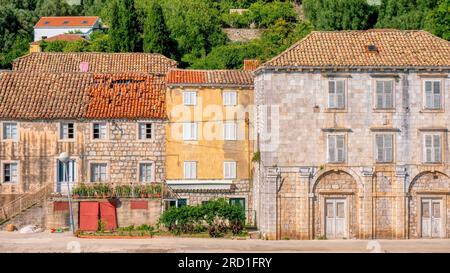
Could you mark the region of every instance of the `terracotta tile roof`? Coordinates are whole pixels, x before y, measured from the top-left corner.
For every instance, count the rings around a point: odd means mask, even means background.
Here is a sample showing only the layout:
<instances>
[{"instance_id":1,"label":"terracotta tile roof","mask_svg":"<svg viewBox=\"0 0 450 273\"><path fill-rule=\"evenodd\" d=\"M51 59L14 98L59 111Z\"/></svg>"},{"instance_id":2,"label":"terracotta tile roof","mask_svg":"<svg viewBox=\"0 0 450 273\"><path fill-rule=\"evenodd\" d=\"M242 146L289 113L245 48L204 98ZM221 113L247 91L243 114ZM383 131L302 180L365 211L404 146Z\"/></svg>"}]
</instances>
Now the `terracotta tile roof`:
<instances>
[{"instance_id":1,"label":"terracotta tile roof","mask_svg":"<svg viewBox=\"0 0 450 273\"><path fill-rule=\"evenodd\" d=\"M368 30L364 31L329 31L313 32L303 39L298 42L282 53L265 63L262 67L268 68L273 67L383 67L450 67L450 42L444 40L424 31L377 30ZM369 50L369 45L375 45L374 51Z\"/></svg>"},{"instance_id":2,"label":"terracotta tile roof","mask_svg":"<svg viewBox=\"0 0 450 273\"><path fill-rule=\"evenodd\" d=\"M143 74L132 74L122 73L120 74L112 74L95 75L93 79L95 84L88 88L88 92L90 98L85 117L97 119L108 118L127 118L131 119L144 118L153 118L162 119L166 117L165 110L165 89L164 76L158 76Z\"/></svg>"},{"instance_id":3,"label":"terracotta tile roof","mask_svg":"<svg viewBox=\"0 0 450 273\"><path fill-rule=\"evenodd\" d=\"M31 44L33 45L37 45L41 43L43 41L49 42L60 41L66 41L70 42L80 40L86 40L81 35L77 34L61 34L59 35L53 36L49 38L44 39L39 41L32 42Z\"/></svg>"},{"instance_id":4,"label":"terracotta tile roof","mask_svg":"<svg viewBox=\"0 0 450 273\"><path fill-rule=\"evenodd\" d=\"M164 77L139 73L127 74L62 73L0 72L0 119L17 119L22 120L43 119L114 119L165 118L165 102L164 98L165 86L163 82Z\"/></svg>"},{"instance_id":5,"label":"terracotta tile roof","mask_svg":"<svg viewBox=\"0 0 450 273\"><path fill-rule=\"evenodd\" d=\"M172 69L167 75L166 81L168 86L188 85L193 86L199 85L202 86L244 86L253 87L253 77L252 73L248 71L236 70L194 70Z\"/></svg>"},{"instance_id":6,"label":"terracotta tile roof","mask_svg":"<svg viewBox=\"0 0 450 273\"><path fill-rule=\"evenodd\" d=\"M58 17L41 17L34 27L35 28L50 28L83 27L87 28L89 27L93 27L100 18L96 16L60 16Z\"/></svg>"},{"instance_id":7,"label":"terracotta tile roof","mask_svg":"<svg viewBox=\"0 0 450 273\"><path fill-rule=\"evenodd\" d=\"M58 53L32 53L17 59L13 62L13 70L18 71L43 72L80 72L83 64L87 64L87 72L98 73L123 73L134 72L145 73L166 74L168 70L177 66L176 61L170 59L160 54L146 53L96 53L90 52L68 53Z\"/></svg>"},{"instance_id":8,"label":"terracotta tile roof","mask_svg":"<svg viewBox=\"0 0 450 273\"><path fill-rule=\"evenodd\" d=\"M257 69L261 64L262 63L258 60L250 59L245 59L244 62L243 70L246 71L253 71Z\"/></svg>"}]
</instances>

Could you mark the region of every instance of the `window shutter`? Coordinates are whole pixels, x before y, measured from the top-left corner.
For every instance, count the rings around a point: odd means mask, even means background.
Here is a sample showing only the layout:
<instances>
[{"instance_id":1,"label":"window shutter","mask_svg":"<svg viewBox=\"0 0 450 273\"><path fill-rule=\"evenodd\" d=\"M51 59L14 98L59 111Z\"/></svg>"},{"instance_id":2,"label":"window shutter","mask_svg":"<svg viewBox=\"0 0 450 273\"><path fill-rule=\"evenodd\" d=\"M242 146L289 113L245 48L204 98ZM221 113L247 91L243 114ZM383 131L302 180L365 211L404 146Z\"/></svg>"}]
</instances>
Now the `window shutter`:
<instances>
[{"instance_id":1,"label":"window shutter","mask_svg":"<svg viewBox=\"0 0 450 273\"><path fill-rule=\"evenodd\" d=\"M385 155L384 162L392 162L393 140L393 136L391 135L385 135L384 138L384 143Z\"/></svg>"},{"instance_id":2,"label":"window shutter","mask_svg":"<svg viewBox=\"0 0 450 273\"><path fill-rule=\"evenodd\" d=\"M381 81L377 81L376 84L376 108L383 108L383 83Z\"/></svg>"},{"instance_id":3,"label":"window shutter","mask_svg":"<svg viewBox=\"0 0 450 273\"><path fill-rule=\"evenodd\" d=\"M385 101L384 108L393 108L393 82L391 81L386 81L384 87L385 97Z\"/></svg>"},{"instance_id":4,"label":"window shutter","mask_svg":"<svg viewBox=\"0 0 450 273\"><path fill-rule=\"evenodd\" d=\"M432 136L430 135L426 135L425 138L425 156L426 162L432 162Z\"/></svg>"},{"instance_id":5,"label":"window shutter","mask_svg":"<svg viewBox=\"0 0 450 273\"><path fill-rule=\"evenodd\" d=\"M195 123L191 123L191 139L193 140L197 140L197 124Z\"/></svg>"},{"instance_id":6,"label":"window shutter","mask_svg":"<svg viewBox=\"0 0 450 273\"><path fill-rule=\"evenodd\" d=\"M337 147L337 161L339 162L343 162L344 160L344 136L338 136L336 137L337 141L336 145Z\"/></svg>"},{"instance_id":7,"label":"window shutter","mask_svg":"<svg viewBox=\"0 0 450 273\"><path fill-rule=\"evenodd\" d=\"M376 135L377 154L377 161L379 162L383 162L383 144L383 136L381 135Z\"/></svg>"},{"instance_id":8,"label":"window shutter","mask_svg":"<svg viewBox=\"0 0 450 273\"><path fill-rule=\"evenodd\" d=\"M192 105L196 105L197 103L197 95L196 97L197 93L195 92L191 92L191 103Z\"/></svg>"},{"instance_id":9,"label":"window shutter","mask_svg":"<svg viewBox=\"0 0 450 273\"><path fill-rule=\"evenodd\" d=\"M441 106L441 98L440 83L439 81L435 81L434 83L433 81L433 106L435 109L439 109Z\"/></svg>"},{"instance_id":10,"label":"window shutter","mask_svg":"<svg viewBox=\"0 0 450 273\"><path fill-rule=\"evenodd\" d=\"M433 137L434 155L434 162L440 162L441 160L441 143L440 136L438 135L434 135Z\"/></svg>"},{"instance_id":11,"label":"window shutter","mask_svg":"<svg viewBox=\"0 0 450 273\"><path fill-rule=\"evenodd\" d=\"M335 98L336 94L335 89L335 82L333 81L329 81L328 91L329 95L329 108L334 108L336 107L335 102L336 99Z\"/></svg>"},{"instance_id":12,"label":"window shutter","mask_svg":"<svg viewBox=\"0 0 450 273\"><path fill-rule=\"evenodd\" d=\"M197 169L196 166L197 168L196 162L191 162L192 167L191 170L191 178L194 179L196 178Z\"/></svg>"},{"instance_id":13,"label":"window shutter","mask_svg":"<svg viewBox=\"0 0 450 273\"><path fill-rule=\"evenodd\" d=\"M337 81L336 84L336 89L337 103L336 107L339 108L344 108L345 102L344 84L344 81Z\"/></svg>"},{"instance_id":14,"label":"window shutter","mask_svg":"<svg viewBox=\"0 0 450 273\"><path fill-rule=\"evenodd\" d=\"M335 151L336 145L335 140L336 142L335 136L329 136L328 139L329 160L328 158L329 162L335 162L336 160Z\"/></svg>"},{"instance_id":15,"label":"window shutter","mask_svg":"<svg viewBox=\"0 0 450 273\"><path fill-rule=\"evenodd\" d=\"M427 108L432 108L433 106L432 89L432 82L430 81L426 81L425 84L425 96L426 102L425 104Z\"/></svg>"},{"instance_id":16,"label":"window shutter","mask_svg":"<svg viewBox=\"0 0 450 273\"><path fill-rule=\"evenodd\" d=\"M231 105L237 105L237 93L235 92L230 92L231 96Z\"/></svg>"}]
</instances>

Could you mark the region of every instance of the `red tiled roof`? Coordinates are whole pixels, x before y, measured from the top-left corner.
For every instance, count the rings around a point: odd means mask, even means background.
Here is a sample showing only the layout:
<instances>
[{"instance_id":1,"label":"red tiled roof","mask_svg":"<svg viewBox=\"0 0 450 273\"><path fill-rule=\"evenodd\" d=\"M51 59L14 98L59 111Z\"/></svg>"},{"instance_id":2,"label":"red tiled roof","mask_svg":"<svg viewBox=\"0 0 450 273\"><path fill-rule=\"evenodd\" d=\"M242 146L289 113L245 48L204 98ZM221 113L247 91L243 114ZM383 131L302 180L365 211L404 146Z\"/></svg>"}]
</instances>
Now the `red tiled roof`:
<instances>
[{"instance_id":1,"label":"red tiled roof","mask_svg":"<svg viewBox=\"0 0 450 273\"><path fill-rule=\"evenodd\" d=\"M49 42L60 41L66 41L70 42L80 40L85 40L85 38L78 34L62 34L54 36L41 40L30 43L33 45L38 45L43 41Z\"/></svg>"},{"instance_id":2,"label":"red tiled roof","mask_svg":"<svg viewBox=\"0 0 450 273\"><path fill-rule=\"evenodd\" d=\"M177 66L177 62L160 54L148 53L96 53L92 52L62 53L57 52L51 53L41 53L32 53L17 59L13 63L13 71L47 72L51 73L60 72L80 72L80 64L84 63L88 64L88 72L97 73L123 73L134 72L145 73L166 74L168 70Z\"/></svg>"},{"instance_id":3,"label":"red tiled roof","mask_svg":"<svg viewBox=\"0 0 450 273\"><path fill-rule=\"evenodd\" d=\"M277 56L265 63L262 67L268 68L285 67L395 67L450 67L450 42L444 40L424 31L412 31L390 30L381 30L351 31L325 31L313 32ZM368 50L368 45L374 45L376 48L375 52Z\"/></svg>"},{"instance_id":4,"label":"red tiled roof","mask_svg":"<svg viewBox=\"0 0 450 273\"><path fill-rule=\"evenodd\" d=\"M244 61L244 65L243 70L248 71L253 71L257 69L260 64L261 66L261 62L258 60L249 59L245 59Z\"/></svg>"},{"instance_id":5,"label":"red tiled roof","mask_svg":"<svg viewBox=\"0 0 450 273\"><path fill-rule=\"evenodd\" d=\"M158 76L142 74L131 74L126 73L122 74L115 74L109 75L105 74L93 76L95 84L88 88L90 98L85 117L94 119L109 118L128 118L132 119L141 118L155 118L162 119L166 117L165 110L165 91L164 76Z\"/></svg>"},{"instance_id":6,"label":"red tiled roof","mask_svg":"<svg viewBox=\"0 0 450 273\"><path fill-rule=\"evenodd\" d=\"M58 17L41 17L39 21L36 24L34 28L54 28L65 27L63 28L70 27L93 27L100 18L96 16L62 16Z\"/></svg>"},{"instance_id":7,"label":"red tiled roof","mask_svg":"<svg viewBox=\"0 0 450 273\"><path fill-rule=\"evenodd\" d=\"M62 73L39 73L17 72L0 73L0 118L25 120L38 119L117 119L121 118L128 119L152 118L161 119L166 118L164 93L165 93L164 77L139 73L125 74Z\"/></svg>"},{"instance_id":8,"label":"red tiled roof","mask_svg":"<svg viewBox=\"0 0 450 273\"><path fill-rule=\"evenodd\" d=\"M175 85L192 85L227 86L253 86L253 77L252 73L248 71L236 70L193 70L171 69L167 75L166 81L168 86Z\"/></svg>"}]
</instances>

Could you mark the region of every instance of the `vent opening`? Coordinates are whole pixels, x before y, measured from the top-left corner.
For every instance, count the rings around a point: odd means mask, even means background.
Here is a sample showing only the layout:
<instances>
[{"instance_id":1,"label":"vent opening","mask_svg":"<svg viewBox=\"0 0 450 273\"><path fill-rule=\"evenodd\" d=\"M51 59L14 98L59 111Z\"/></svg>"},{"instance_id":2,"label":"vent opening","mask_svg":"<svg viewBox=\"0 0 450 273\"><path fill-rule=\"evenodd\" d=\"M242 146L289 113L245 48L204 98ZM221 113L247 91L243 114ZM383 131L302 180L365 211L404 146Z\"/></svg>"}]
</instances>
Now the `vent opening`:
<instances>
[{"instance_id":1,"label":"vent opening","mask_svg":"<svg viewBox=\"0 0 450 273\"><path fill-rule=\"evenodd\" d=\"M369 52L378 52L378 48L377 47L375 44L369 44L367 48Z\"/></svg>"}]
</instances>

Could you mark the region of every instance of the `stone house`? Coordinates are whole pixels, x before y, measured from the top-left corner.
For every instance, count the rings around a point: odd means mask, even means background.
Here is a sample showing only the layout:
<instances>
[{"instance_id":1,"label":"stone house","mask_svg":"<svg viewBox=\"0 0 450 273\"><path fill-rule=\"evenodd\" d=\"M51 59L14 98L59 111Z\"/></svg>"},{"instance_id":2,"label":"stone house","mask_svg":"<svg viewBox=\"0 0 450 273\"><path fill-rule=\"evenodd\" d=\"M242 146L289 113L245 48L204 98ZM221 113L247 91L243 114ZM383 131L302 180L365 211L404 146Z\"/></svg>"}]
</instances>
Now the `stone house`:
<instances>
[{"instance_id":1,"label":"stone house","mask_svg":"<svg viewBox=\"0 0 450 273\"><path fill-rule=\"evenodd\" d=\"M182 206L187 204L191 205L200 204L213 198L222 197L228 198L230 202L242 205L246 211L248 223L254 223L254 213L251 187L252 167L251 160L253 153L252 125L253 87L253 77L251 71L235 70L193 70L171 69L167 76L167 85L166 100L168 120L166 135L166 184L171 187L177 195L177 200L173 200L174 205ZM254 62L247 63L254 66Z\"/></svg>"},{"instance_id":2,"label":"stone house","mask_svg":"<svg viewBox=\"0 0 450 273\"><path fill-rule=\"evenodd\" d=\"M255 73L256 135L255 151L260 151L261 158L254 176L254 205L258 213L258 226L263 235L270 239L295 238L301 239L330 238L384 238L389 239L450 237L450 148L448 140L450 100L450 43L424 31L369 30L355 31L313 32L279 55L262 65Z\"/></svg>"},{"instance_id":3,"label":"stone house","mask_svg":"<svg viewBox=\"0 0 450 273\"><path fill-rule=\"evenodd\" d=\"M120 184L140 185L165 182L165 128L167 120L165 109L165 75L170 68L176 67L176 62L158 54L134 53L33 53L18 59L14 62L12 71L0 73L0 197L11 200L24 193L35 194L49 187L56 193L62 193L63 197L53 196L44 203L42 224L48 228L68 226L69 219L67 198L63 196L69 188L79 183L91 184L98 183L108 183L112 188ZM103 218L102 210L107 211L115 223L120 226L156 223L162 209L161 199L121 199L77 200L73 205L76 226L96 229L97 221L82 221L90 209L100 211L98 216ZM72 158L67 167L57 159L61 152L68 152ZM36 217L26 212L16 220L21 225ZM63 176L67 172L69 183Z\"/></svg>"}]
</instances>

